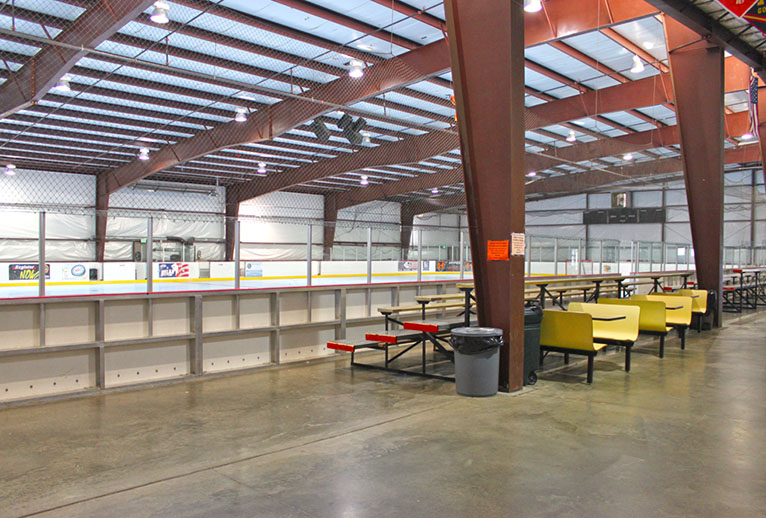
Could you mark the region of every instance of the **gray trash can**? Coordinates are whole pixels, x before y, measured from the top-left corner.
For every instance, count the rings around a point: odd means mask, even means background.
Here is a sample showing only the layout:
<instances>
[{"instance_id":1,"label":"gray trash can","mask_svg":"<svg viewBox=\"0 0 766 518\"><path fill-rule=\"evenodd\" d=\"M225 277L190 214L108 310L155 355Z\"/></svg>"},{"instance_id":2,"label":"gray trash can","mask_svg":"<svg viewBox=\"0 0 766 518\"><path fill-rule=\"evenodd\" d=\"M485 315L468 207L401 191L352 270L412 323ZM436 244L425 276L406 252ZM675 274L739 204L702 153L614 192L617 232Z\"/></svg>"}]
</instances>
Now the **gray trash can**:
<instances>
[{"instance_id":1,"label":"gray trash can","mask_svg":"<svg viewBox=\"0 0 766 518\"><path fill-rule=\"evenodd\" d=\"M455 352L455 372L457 393L466 396L479 397L492 396L497 393L499 380L499 349L503 342L501 329L476 327L463 327L452 330L451 345Z\"/></svg>"}]
</instances>

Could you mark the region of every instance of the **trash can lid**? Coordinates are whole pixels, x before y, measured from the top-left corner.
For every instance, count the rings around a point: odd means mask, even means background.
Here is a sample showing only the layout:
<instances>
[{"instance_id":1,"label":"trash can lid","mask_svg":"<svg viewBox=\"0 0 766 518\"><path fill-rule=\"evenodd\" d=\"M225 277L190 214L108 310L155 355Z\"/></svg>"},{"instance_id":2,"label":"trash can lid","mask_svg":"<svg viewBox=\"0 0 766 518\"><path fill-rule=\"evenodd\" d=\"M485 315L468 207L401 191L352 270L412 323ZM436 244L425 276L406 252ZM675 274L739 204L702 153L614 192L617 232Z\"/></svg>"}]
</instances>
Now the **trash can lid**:
<instances>
[{"instance_id":1,"label":"trash can lid","mask_svg":"<svg viewBox=\"0 0 766 518\"><path fill-rule=\"evenodd\" d=\"M503 332L502 329L485 327L462 327L451 330L452 336L473 337L471 338L482 337L493 337L502 336Z\"/></svg>"}]
</instances>

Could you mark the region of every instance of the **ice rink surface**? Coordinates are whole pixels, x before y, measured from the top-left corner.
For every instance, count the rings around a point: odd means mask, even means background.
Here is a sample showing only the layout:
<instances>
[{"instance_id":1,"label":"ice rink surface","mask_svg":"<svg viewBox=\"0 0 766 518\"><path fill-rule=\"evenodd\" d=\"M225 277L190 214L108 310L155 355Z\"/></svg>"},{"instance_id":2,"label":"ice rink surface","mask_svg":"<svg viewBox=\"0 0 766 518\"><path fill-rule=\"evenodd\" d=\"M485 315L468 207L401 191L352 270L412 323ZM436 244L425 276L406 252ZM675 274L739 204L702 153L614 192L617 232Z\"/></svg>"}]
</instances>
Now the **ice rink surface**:
<instances>
[{"instance_id":1,"label":"ice rink surface","mask_svg":"<svg viewBox=\"0 0 766 518\"><path fill-rule=\"evenodd\" d=\"M113 283L97 281L76 284L68 283L46 283L46 297L65 296L104 295L147 293L146 282ZM221 280L155 281L151 291L156 293L234 290L234 280ZM303 287L307 285L305 277L292 279L242 279L240 285L241 290ZM37 283L14 286L0 286L0 299L36 297L40 294ZM312 286L349 285L366 284L366 276L351 276L349 277L313 277ZM417 275L374 275L373 284L413 282L417 281ZM460 280L457 273L423 274L422 281ZM472 281L472 274L466 272L465 281Z\"/></svg>"}]
</instances>

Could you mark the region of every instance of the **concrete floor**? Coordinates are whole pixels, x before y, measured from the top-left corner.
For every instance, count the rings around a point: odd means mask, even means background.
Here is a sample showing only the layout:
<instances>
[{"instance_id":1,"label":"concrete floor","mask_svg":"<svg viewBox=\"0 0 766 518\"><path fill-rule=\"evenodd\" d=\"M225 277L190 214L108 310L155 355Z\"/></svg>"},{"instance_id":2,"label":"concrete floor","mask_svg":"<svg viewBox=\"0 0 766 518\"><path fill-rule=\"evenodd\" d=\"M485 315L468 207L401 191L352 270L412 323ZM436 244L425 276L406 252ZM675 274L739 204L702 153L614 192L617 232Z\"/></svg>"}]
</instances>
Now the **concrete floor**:
<instances>
[{"instance_id":1,"label":"concrete floor","mask_svg":"<svg viewBox=\"0 0 766 518\"><path fill-rule=\"evenodd\" d=\"M398 517L637 517L710 516L763 517L766 513L766 312L729 318L725 330L690 335L686 352L679 351L677 337L669 340L664 361L656 357L656 342L647 342L634 352L632 373L622 371L623 354L598 356L594 386L584 384L584 362L541 374L540 383L519 393L483 399L457 398L453 384L348 368L348 357L338 361L0 410L0 516L109 516Z\"/></svg>"}]
</instances>

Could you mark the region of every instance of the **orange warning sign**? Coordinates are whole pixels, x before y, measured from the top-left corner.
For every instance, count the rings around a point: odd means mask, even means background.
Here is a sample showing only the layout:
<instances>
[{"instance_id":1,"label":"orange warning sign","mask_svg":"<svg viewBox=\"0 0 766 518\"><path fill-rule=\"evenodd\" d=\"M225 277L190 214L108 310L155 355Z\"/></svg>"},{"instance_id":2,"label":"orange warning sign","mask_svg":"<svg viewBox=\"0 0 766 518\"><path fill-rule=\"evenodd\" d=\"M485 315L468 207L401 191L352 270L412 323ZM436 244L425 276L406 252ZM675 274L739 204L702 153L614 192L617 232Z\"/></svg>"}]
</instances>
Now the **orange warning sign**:
<instances>
[{"instance_id":1,"label":"orange warning sign","mask_svg":"<svg viewBox=\"0 0 766 518\"><path fill-rule=\"evenodd\" d=\"M487 257L489 261L508 261L509 257L510 241L488 241L487 250Z\"/></svg>"}]
</instances>

